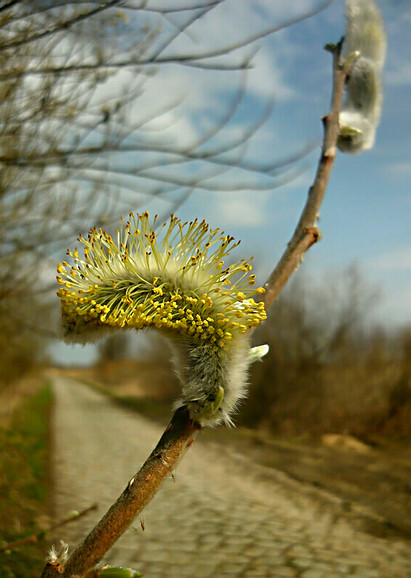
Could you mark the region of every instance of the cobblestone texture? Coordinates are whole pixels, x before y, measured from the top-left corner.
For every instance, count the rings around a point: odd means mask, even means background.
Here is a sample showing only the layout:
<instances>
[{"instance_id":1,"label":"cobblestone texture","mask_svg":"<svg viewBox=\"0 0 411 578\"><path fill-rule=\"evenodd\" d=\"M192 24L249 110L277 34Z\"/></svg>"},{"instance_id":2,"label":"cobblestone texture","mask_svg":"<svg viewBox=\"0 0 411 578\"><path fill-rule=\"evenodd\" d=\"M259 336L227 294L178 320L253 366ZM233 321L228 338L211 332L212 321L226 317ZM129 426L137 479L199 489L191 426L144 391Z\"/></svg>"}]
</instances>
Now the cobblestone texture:
<instances>
[{"instance_id":1,"label":"cobblestone texture","mask_svg":"<svg viewBox=\"0 0 411 578\"><path fill-rule=\"evenodd\" d=\"M350 576L361 578L406 578L411 576L411 549L409 543L396 539L380 539L361 532L350 520L338 515L338 506L332 499L318 500L301 484L290 479L280 472L265 475L244 456L239 456L210 444L202 444L200 439L190 448L176 472L175 479L169 479L134 524L109 552L105 561L112 564L129 566L142 571L147 578L268 577L335 578ZM60 530L56 539L62 539L74 546L92 527L121 492L128 481L140 467L157 442L162 432L158 425L138 415L115 406L105 397L73 381L55 377L54 456L56 515L63 518L72 510L80 510L98 501L100 510Z\"/></svg>"}]
</instances>

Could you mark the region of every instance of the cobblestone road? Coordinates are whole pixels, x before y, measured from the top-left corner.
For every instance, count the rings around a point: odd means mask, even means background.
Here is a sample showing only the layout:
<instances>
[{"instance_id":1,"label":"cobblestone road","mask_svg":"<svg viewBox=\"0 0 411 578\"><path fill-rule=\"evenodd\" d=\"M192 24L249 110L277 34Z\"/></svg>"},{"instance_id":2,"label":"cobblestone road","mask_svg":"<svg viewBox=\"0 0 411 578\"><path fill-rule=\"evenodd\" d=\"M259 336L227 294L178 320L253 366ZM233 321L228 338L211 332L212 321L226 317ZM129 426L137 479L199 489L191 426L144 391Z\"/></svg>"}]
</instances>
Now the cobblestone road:
<instances>
[{"instance_id":1,"label":"cobblestone road","mask_svg":"<svg viewBox=\"0 0 411 578\"><path fill-rule=\"evenodd\" d=\"M147 578L208 577L267 577L335 578L344 576L394 578L411 578L411 544L397 539L380 539L362 532L347 518L342 515L340 503L330 497L322 499L313 495L305 485L289 479L281 473L254 466L244 457L217 446L202 443L200 437L188 451L176 472L175 480L167 480L157 495L129 530L110 551L105 561L141 570ZM71 380L60 377L54 379L55 398L54 429L56 515L64 518L72 509L79 510L97 501L100 510L62 529L57 537L75 545L90 529L122 491L127 482L141 466L161 435L159 426L135 413L131 413L112 404L109 399ZM146 528L143 533L140 519Z\"/></svg>"}]
</instances>

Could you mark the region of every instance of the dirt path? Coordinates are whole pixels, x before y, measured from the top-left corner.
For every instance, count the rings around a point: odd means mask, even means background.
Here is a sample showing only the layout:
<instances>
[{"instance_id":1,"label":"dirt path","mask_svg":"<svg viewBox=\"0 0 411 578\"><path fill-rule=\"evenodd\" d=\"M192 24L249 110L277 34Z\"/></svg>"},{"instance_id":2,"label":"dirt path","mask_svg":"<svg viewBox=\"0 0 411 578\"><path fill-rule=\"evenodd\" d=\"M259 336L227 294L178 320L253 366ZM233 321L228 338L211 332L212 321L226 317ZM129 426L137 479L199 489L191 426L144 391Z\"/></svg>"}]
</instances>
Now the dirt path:
<instances>
[{"instance_id":1,"label":"dirt path","mask_svg":"<svg viewBox=\"0 0 411 578\"><path fill-rule=\"evenodd\" d=\"M177 470L175 481L167 480L158 494L143 513L144 533L138 518L133 526L111 550L106 561L140 569L147 578L208 577L259 577L266 576L316 578L334 578L342 576L404 578L411 576L411 548L408 542L397 539L380 539L361 532L350 518L344 516L340 501L331 497L316 495L305 485L290 479L281 473L254 466L246 457L212 444L203 444L200 439L190 449ZM59 537L73 545L88 532L118 495L151 451L161 434L160 426L136 414L113 405L109 399L67 378L55 377L54 384L56 402L54 420L56 515L61 518L74 509L79 510L99 501L99 511L61 530Z\"/></svg>"}]
</instances>

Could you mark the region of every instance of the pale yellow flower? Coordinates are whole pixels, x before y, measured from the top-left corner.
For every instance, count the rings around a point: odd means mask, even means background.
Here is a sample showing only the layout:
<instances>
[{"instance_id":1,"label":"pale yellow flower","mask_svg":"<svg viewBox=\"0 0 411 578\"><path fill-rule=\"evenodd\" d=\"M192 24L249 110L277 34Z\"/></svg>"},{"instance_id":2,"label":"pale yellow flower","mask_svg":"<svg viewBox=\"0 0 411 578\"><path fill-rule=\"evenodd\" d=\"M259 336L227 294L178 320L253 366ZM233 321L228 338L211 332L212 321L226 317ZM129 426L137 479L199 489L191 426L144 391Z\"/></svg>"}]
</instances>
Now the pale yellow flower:
<instances>
[{"instance_id":1,"label":"pale yellow flower","mask_svg":"<svg viewBox=\"0 0 411 578\"><path fill-rule=\"evenodd\" d=\"M77 248L67 252L73 260L73 266L65 262L58 265L59 296L61 300L63 321L66 337L72 340L84 341L99 335L104 328L156 328L171 339L175 350L175 363L183 385L181 403L189 406L193 418L203 423L215 423L223 419L230 423L229 414L244 394L246 371L250 361L266 353L249 355L250 350L246 333L249 328L259 325L266 317L263 303L255 301L252 297L264 293L264 289L255 287L255 276L250 274L251 265L243 260L228 266L223 262L238 243L218 229L212 230L205 221L183 223L174 216L155 233L156 216L151 223L147 212L140 215L130 214L129 219L117 233L116 241L102 230L91 229L87 239L81 236L77 239L84 247L82 256ZM219 417L213 416L219 410Z\"/></svg>"},{"instance_id":2,"label":"pale yellow flower","mask_svg":"<svg viewBox=\"0 0 411 578\"><path fill-rule=\"evenodd\" d=\"M64 326L67 336L80 340L90 331L108 326L140 329L154 327L167 333L176 332L222 347L237 333L245 333L249 327L256 326L267 317L262 303L257 303L250 297L265 291L254 287L255 275L250 275L251 265L243 260L226 267L223 260L238 243L218 230L211 230L205 222L182 223L174 216L155 233L154 229L156 217L150 225L148 212L141 215L130 214L130 218L117 234L117 241L102 230L91 229L87 239L81 236L77 239L84 247L84 257L80 257L78 249L68 252L75 262L71 267L66 261L58 265L60 289L58 295L61 299Z\"/></svg>"}]
</instances>

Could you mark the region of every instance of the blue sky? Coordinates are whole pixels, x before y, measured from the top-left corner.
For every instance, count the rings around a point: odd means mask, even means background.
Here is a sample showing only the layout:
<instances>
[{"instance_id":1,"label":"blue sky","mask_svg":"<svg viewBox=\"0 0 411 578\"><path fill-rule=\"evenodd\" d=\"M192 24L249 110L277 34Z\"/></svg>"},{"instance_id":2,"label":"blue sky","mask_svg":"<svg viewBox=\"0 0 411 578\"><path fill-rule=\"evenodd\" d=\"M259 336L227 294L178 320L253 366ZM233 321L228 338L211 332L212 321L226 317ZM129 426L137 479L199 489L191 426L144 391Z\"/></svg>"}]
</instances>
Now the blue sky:
<instances>
[{"instance_id":1,"label":"blue sky","mask_svg":"<svg viewBox=\"0 0 411 578\"><path fill-rule=\"evenodd\" d=\"M285 186L270 190L255 190L252 179L262 179L244 175L244 189L241 193L226 190L194 192L176 214L184 220L195 217L206 218L213 227L219 227L243 241L237 252L238 257L255 255L259 280L263 282L284 249L294 229L316 169L322 132L321 117L328 112L331 89L331 56L322 49L326 43L339 41L344 29L344 1L336 0L325 10L319 14L260 41L247 80L247 95L235 118L226 128L221 138L233 138L269 104L274 103L272 114L253 139L247 152L248 158L263 163L295 154L307 143L318 142L318 147L300 165L302 173ZM338 155L321 211L319 223L323 238L307 255L301 270L315 278L357 263L366 280L380 288L381 297L373 317L389 328L411 323L411 193L409 183L411 176L411 52L409 37L411 26L411 6L408 1L380 0L379 4L386 23L388 36L388 51L384 77L384 109L374 149L358 155ZM184 104L155 121L152 128L161 127L158 138L189 145L207 127L223 116L240 80L239 73L206 72L176 66L160 69L147 86L135 116L154 102L157 106L184 95ZM217 9L211 12L169 48L176 52L221 46L225 42L243 38L250 33L264 30L293 16L298 16L319 4L314 1L228 0ZM168 212L167 202L146 203L145 208L151 211ZM58 349L57 358L72 357L62 344ZM252 49L246 48L233 55L233 59L249 54ZM227 181L243 177L233 172L226 175ZM89 350L83 350L82 357L89 355Z\"/></svg>"}]
</instances>

